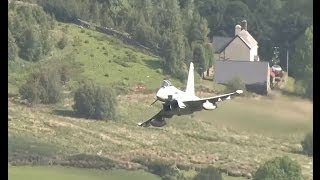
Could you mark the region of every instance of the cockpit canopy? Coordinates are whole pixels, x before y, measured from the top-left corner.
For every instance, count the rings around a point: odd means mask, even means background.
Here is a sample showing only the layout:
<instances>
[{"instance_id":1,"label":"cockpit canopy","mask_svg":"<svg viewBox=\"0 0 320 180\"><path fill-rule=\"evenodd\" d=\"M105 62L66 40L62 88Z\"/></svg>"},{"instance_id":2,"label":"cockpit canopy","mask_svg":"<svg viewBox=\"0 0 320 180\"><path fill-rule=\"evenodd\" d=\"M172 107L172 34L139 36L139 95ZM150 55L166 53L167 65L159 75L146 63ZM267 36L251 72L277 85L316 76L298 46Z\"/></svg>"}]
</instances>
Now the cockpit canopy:
<instances>
[{"instance_id":1,"label":"cockpit canopy","mask_svg":"<svg viewBox=\"0 0 320 180\"><path fill-rule=\"evenodd\" d=\"M167 87L172 85L170 81L168 80L163 80L161 83L160 87L162 88L163 87Z\"/></svg>"}]
</instances>

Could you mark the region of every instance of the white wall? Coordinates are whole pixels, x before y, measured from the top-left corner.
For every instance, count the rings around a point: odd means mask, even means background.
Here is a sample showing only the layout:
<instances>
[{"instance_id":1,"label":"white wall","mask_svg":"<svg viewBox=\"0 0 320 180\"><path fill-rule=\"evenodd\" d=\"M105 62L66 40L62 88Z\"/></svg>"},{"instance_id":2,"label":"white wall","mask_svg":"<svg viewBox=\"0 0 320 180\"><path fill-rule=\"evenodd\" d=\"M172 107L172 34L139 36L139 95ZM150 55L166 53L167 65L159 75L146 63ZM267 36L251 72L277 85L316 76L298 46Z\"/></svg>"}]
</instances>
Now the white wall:
<instances>
[{"instance_id":1,"label":"white wall","mask_svg":"<svg viewBox=\"0 0 320 180\"><path fill-rule=\"evenodd\" d=\"M251 48L250 53L250 61L254 61L254 56L257 56L258 55L257 50L258 52L258 46L255 46Z\"/></svg>"}]
</instances>

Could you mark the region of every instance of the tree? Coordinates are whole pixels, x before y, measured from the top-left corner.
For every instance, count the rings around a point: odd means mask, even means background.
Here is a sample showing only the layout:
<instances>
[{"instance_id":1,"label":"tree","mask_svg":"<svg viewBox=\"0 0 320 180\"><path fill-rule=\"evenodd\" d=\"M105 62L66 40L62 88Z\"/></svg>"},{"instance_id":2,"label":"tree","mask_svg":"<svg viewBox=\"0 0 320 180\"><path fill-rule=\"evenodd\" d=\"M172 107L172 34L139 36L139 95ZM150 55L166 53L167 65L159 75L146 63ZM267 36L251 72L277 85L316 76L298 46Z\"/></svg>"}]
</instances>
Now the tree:
<instances>
[{"instance_id":1,"label":"tree","mask_svg":"<svg viewBox=\"0 0 320 180\"><path fill-rule=\"evenodd\" d=\"M48 54L52 48L52 43L51 36L49 30L53 28L53 20L50 16L45 13L41 7L37 6L25 6L17 5L14 3L10 3L13 5L9 8L8 27L11 34L15 41L14 41L17 46L19 50L18 54L20 58L30 61L36 61L40 60L43 56ZM14 45L8 42L9 47L14 53ZM8 34L8 35L10 39L10 34Z\"/></svg>"},{"instance_id":2,"label":"tree","mask_svg":"<svg viewBox=\"0 0 320 180\"><path fill-rule=\"evenodd\" d=\"M189 40L189 44L194 43L192 42L203 43L207 42L207 36L209 32L209 31L206 19L202 18L198 13L194 13L194 14L193 18L189 27L189 31L187 35L187 36Z\"/></svg>"},{"instance_id":3,"label":"tree","mask_svg":"<svg viewBox=\"0 0 320 180\"><path fill-rule=\"evenodd\" d=\"M73 106L74 111L79 115L87 118L91 118L100 120L107 119L114 119L116 114L116 109L117 101L116 96L113 90L107 87L103 87L90 83L85 83L85 84L76 90L74 96L74 100L75 104Z\"/></svg>"},{"instance_id":4,"label":"tree","mask_svg":"<svg viewBox=\"0 0 320 180\"><path fill-rule=\"evenodd\" d=\"M240 1L230 1L227 5L225 12L224 19L224 26L222 26L224 30L229 36L232 35L233 37L234 33L234 29L235 25L242 21L242 20L246 19L249 23L252 22L252 15L247 5Z\"/></svg>"},{"instance_id":5,"label":"tree","mask_svg":"<svg viewBox=\"0 0 320 180\"><path fill-rule=\"evenodd\" d=\"M200 170L200 172L192 179L197 180L222 180L222 175L220 171L218 169L211 166L208 167Z\"/></svg>"},{"instance_id":6,"label":"tree","mask_svg":"<svg viewBox=\"0 0 320 180\"><path fill-rule=\"evenodd\" d=\"M220 27L224 24L223 20L226 7L228 1L220 0L199 0L201 1L197 1L196 5L199 12L202 17L205 17L208 23L208 27L210 30L209 38L210 36L211 38L214 34L212 33L217 33L219 34Z\"/></svg>"},{"instance_id":7,"label":"tree","mask_svg":"<svg viewBox=\"0 0 320 180\"><path fill-rule=\"evenodd\" d=\"M20 50L20 54L21 58L31 61L38 61L42 56L42 51L41 40L39 36L39 34L37 30L31 27L30 27L25 31L22 45L23 44Z\"/></svg>"},{"instance_id":8,"label":"tree","mask_svg":"<svg viewBox=\"0 0 320 180\"><path fill-rule=\"evenodd\" d=\"M209 68L212 67L215 61L214 57L214 53L213 49L212 44L209 44L209 43L205 45L205 52L208 63L207 72L207 76L209 76Z\"/></svg>"},{"instance_id":9,"label":"tree","mask_svg":"<svg viewBox=\"0 0 320 180\"><path fill-rule=\"evenodd\" d=\"M23 99L27 99L29 103L34 104L39 103L50 104L54 104L60 101L61 97L61 84L60 77L56 69L55 68L41 67L39 67L41 68L37 71L31 74L29 78L28 77L27 82L20 87L19 92L21 95Z\"/></svg>"},{"instance_id":10,"label":"tree","mask_svg":"<svg viewBox=\"0 0 320 180\"><path fill-rule=\"evenodd\" d=\"M292 180L302 180L303 178L302 174L301 167L298 163L298 162L291 160L289 157L285 156L283 157L277 157L266 162L258 168L258 169L254 175L253 179L256 180L266 180L270 179L285 180L289 179Z\"/></svg>"},{"instance_id":11,"label":"tree","mask_svg":"<svg viewBox=\"0 0 320 180\"><path fill-rule=\"evenodd\" d=\"M17 58L18 52L18 48L15 42L15 40L11 33L11 32L8 28L8 61L12 61L15 60L16 56Z\"/></svg>"},{"instance_id":12,"label":"tree","mask_svg":"<svg viewBox=\"0 0 320 180\"><path fill-rule=\"evenodd\" d=\"M208 59L206 57L205 51L204 47L200 44L195 44L193 50L193 63L194 61L196 71L202 76L204 71L208 68Z\"/></svg>"},{"instance_id":13,"label":"tree","mask_svg":"<svg viewBox=\"0 0 320 180\"><path fill-rule=\"evenodd\" d=\"M291 66L291 72L292 74L296 79L303 80L305 86L307 87L306 96L312 98L313 94L312 90L313 84L313 26L309 26L305 31L303 35L299 37L300 38L296 41L296 45L295 52L292 59Z\"/></svg>"}]
</instances>

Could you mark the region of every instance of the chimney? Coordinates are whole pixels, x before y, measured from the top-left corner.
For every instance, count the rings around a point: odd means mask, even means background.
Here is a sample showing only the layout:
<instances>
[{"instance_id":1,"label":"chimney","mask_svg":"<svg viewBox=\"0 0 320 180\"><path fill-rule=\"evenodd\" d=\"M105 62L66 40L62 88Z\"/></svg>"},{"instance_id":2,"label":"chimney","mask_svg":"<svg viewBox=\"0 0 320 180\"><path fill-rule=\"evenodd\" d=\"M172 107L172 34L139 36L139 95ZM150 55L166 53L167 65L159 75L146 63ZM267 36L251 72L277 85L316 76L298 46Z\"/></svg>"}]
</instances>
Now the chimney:
<instances>
[{"instance_id":1,"label":"chimney","mask_svg":"<svg viewBox=\"0 0 320 180\"><path fill-rule=\"evenodd\" d=\"M244 20L242 22L241 20L241 25L244 30L247 31L247 22L248 21Z\"/></svg>"},{"instance_id":2,"label":"chimney","mask_svg":"<svg viewBox=\"0 0 320 180\"><path fill-rule=\"evenodd\" d=\"M240 25L236 25L235 28L235 36L236 36L240 33L241 29L241 26Z\"/></svg>"}]
</instances>

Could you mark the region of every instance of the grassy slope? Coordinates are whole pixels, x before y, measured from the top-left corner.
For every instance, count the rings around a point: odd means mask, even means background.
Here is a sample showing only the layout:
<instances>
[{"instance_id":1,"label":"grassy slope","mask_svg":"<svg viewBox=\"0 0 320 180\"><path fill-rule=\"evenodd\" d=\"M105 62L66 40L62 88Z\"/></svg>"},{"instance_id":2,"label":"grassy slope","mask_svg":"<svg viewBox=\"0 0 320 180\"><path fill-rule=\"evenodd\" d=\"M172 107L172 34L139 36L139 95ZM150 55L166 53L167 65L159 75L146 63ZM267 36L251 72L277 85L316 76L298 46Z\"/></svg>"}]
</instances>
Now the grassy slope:
<instances>
[{"instance_id":1,"label":"grassy slope","mask_svg":"<svg viewBox=\"0 0 320 180\"><path fill-rule=\"evenodd\" d=\"M120 96L119 112L123 117L116 122L99 122L80 119L55 114L54 108L46 106L39 106L35 108L29 108L15 103L9 102L9 115L13 118L9 123L9 147L22 137L31 137L43 147L54 145L57 149L48 148L55 154L85 153L96 154L100 152L105 156L127 161L140 157L158 157L184 164L210 164L230 171L253 172L259 164L275 156L287 155L296 160L302 165L304 174L310 177L311 163L312 159L298 153L301 149L300 142L303 138L305 133L312 129L312 104L305 100L281 97L271 100L267 98L254 99L240 98L221 104L217 110L208 112L196 113L193 117L187 116L175 117L171 119L169 125L163 128L138 128L136 123L149 117L158 110L159 104L154 107L148 107L153 95L135 95ZM12 148L9 155L18 149ZM31 147L21 145L20 150L24 147ZM25 151L30 152L30 148Z\"/></svg>"},{"instance_id":2,"label":"grassy slope","mask_svg":"<svg viewBox=\"0 0 320 180\"><path fill-rule=\"evenodd\" d=\"M8 178L11 180L18 180L22 179L29 180L39 179L54 180L58 179L63 180L89 180L87 179L94 180L128 180L126 179L139 180L144 179L157 180L161 178L143 171L111 170L107 171L88 169L73 168L69 168L57 166L36 166L32 167L28 166L8 166Z\"/></svg>"},{"instance_id":3,"label":"grassy slope","mask_svg":"<svg viewBox=\"0 0 320 180\"><path fill-rule=\"evenodd\" d=\"M136 86L138 84L143 84L148 89L154 89L159 87L160 82L165 76L157 70L161 68L161 60L155 56L141 51L130 46L126 46L120 41L114 38L92 30L86 29L81 29L76 25L72 24L58 23L56 27L52 32L53 38L57 42L62 36L62 34L66 34L68 38L68 45L62 50L55 48L49 57L38 63L29 63L19 59L15 62L9 64L9 72L8 77L9 93L16 94L20 85L25 82L26 77L32 70L37 68L39 64L50 62L59 63L59 59L69 56L74 57L77 62L81 63L84 71L77 79L80 80L87 79L103 85L110 85L113 83L123 83L129 88ZM182 84L178 81L172 79L175 84L180 85ZM121 65L121 62L126 62L125 65Z\"/></svg>"}]
</instances>

